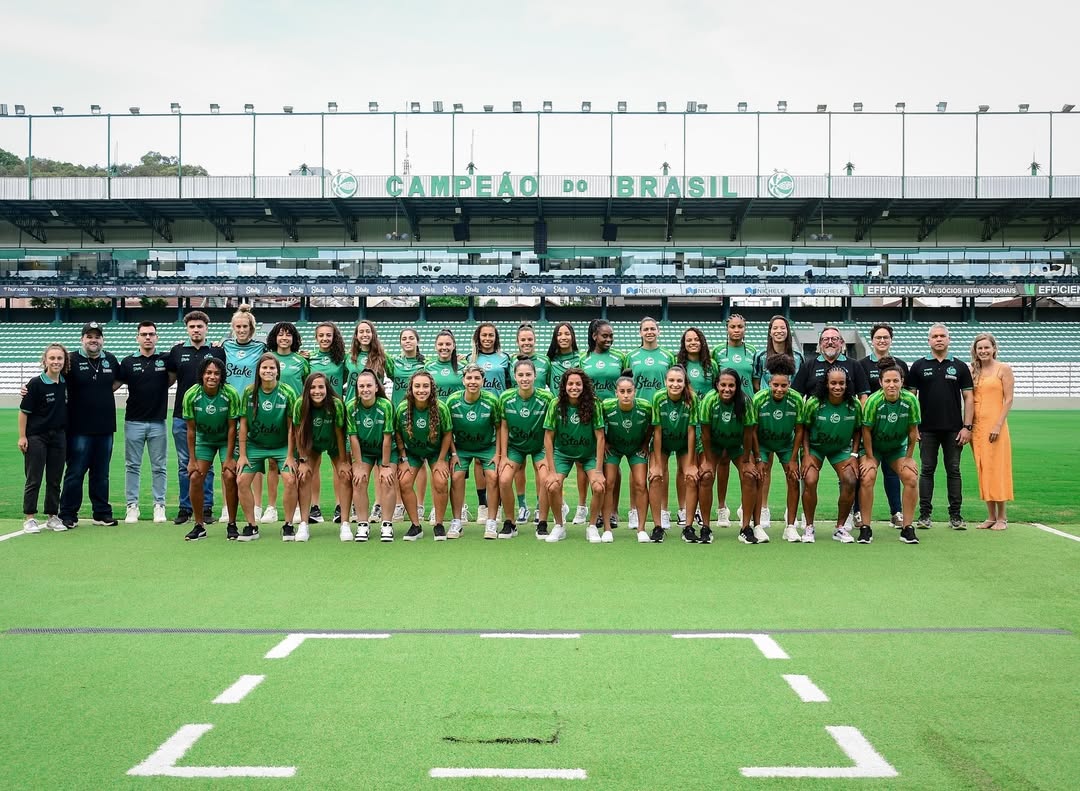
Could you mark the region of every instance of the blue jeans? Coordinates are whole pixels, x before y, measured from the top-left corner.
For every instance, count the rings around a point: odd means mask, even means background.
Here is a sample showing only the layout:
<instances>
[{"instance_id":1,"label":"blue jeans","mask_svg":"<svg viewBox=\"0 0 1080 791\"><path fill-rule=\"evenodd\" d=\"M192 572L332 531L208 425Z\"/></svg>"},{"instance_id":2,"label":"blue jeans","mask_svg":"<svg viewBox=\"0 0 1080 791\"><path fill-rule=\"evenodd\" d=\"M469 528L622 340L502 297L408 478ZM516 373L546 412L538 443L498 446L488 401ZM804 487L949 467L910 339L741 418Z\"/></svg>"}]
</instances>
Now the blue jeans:
<instances>
[{"instance_id":1,"label":"blue jeans","mask_svg":"<svg viewBox=\"0 0 1080 791\"><path fill-rule=\"evenodd\" d=\"M187 424L185 420L173 417L172 429L178 464L179 504L180 510L192 511L190 496L190 482L187 468L190 460L187 441ZM214 471L212 465L205 478L204 489L204 506L207 511L214 508Z\"/></svg>"},{"instance_id":2,"label":"blue jeans","mask_svg":"<svg viewBox=\"0 0 1080 791\"><path fill-rule=\"evenodd\" d=\"M113 519L112 507L109 501L109 477L114 435L86 435L68 434L67 439L67 466L60 503L59 516L66 521L74 521L77 517L82 504L84 478L89 474L89 495L92 506L92 518L101 520Z\"/></svg>"},{"instance_id":3,"label":"blue jeans","mask_svg":"<svg viewBox=\"0 0 1080 791\"><path fill-rule=\"evenodd\" d=\"M147 422L125 421L124 428L126 472L125 481L125 497L128 504L138 503L139 499L142 458L144 447L148 447L152 477L152 495L154 503L164 505L166 492L167 456L168 441L164 421Z\"/></svg>"}]
</instances>

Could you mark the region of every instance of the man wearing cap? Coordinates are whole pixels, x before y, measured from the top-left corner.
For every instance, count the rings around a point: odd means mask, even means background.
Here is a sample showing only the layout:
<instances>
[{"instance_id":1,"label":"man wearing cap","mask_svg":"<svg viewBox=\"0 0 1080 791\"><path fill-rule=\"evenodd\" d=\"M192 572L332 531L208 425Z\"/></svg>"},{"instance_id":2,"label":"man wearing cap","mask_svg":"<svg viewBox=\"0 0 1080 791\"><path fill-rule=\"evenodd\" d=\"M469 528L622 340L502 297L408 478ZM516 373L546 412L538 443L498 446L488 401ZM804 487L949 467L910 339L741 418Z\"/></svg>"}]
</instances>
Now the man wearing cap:
<instances>
[{"instance_id":1,"label":"man wearing cap","mask_svg":"<svg viewBox=\"0 0 1080 791\"><path fill-rule=\"evenodd\" d=\"M68 528L75 525L82 502L84 478L89 474L89 494L94 525L116 526L109 497L109 471L116 428L116 410L113 392L120 386L116 378L120 366L116 357L102 348L104 343L102 325L93 320L82 327L81 350L70 353L70 372L67 376L68 400L67 467L60 501L59 516Z\"/></svg>"}]
</instances>

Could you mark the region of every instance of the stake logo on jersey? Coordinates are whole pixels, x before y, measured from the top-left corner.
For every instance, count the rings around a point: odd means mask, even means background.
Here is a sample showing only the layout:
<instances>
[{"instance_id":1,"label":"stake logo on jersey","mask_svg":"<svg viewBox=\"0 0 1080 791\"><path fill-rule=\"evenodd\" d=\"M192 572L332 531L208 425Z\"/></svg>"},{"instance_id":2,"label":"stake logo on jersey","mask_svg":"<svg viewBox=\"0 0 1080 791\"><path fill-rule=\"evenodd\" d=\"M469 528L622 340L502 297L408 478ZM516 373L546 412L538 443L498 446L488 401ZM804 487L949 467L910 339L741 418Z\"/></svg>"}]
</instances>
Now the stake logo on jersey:
<instances>
[{"instance_id":1,"label":"stake logo on jersey","mask_svg":"<svg viewBox=\"0 0 1080 791\"><path fill-rule=\"evenodd\" d=\"M656 392L663 389L667 371L675 362L674 356L662 349L647 350L641 346L626 356L626 366L631 371L638 397L651 401Z\"/></svg>"},{"instance_id":2,"label":"stake logo on jersey","mask_svg":"<svg viewBox=\"0 0 1080 791\"><path fill-rule=\"evenodd\" d=\"M733 403L724 403L716 390L706 393L699 403L698 424L709 427L711 447L715 450L726 448L737 448L742 446L745 426L752 411L751 405L747 403L744 421L740 422L735 413Z\"/></svg>"},{"instance_id":3,"label":"stake logo on jersey","mask_svg":"<svg viewBox=\"0 0 1080 791\"><path fill-rule=\"evenodd\" d=\"M381 457L384 435L393 433L393 408L391 402L384 398L377 398L370 407L364 407L358 399L350 400L345 409L347 420L346 430L349 435L355 435L360 443L362 455L376 455Z\"/></svg>"},{"instance_id":4,"label":"stake logo on jersey","mask_svg":"<svg viewBox=\"0 0 1080 791\"><path fill-rule=\"evenodd\" d=\"M917 397L909 391L901 390L896 402L888 402L882 389L872 394L867 400L863 408L862 426L870 427L873 451L893 451L905 448L908 441L911 426L921 424L921 408Z\"/></svg>"},{"instance_id":5,"label":"stake logo on jersey","mask_svg":"<svg viewBox=\"0 0 1080 791\"><path fill-rule=\"evenodd\" d=\"M596 438L595 431L603 428L603 417L598 404L594 410L593 420L588 424L583 422L577 408L571 404L567 406L565 421L560 413L557 400L553 399L548 408L543 427L554 432L553 442L554 450L564 456L576 459L587 459L596 454Z\"/></svg>"},{"instance_id":6,"label":"stake logo on jersey","mask_svg":"<svg viewBox=\"0 0 1080 791\"><path fill-rule=\"evenodd\" d=\"M804 411L801 421L809 430L810 447L831 454L851 447L854 432L862 425L862 407L856 399L848 399L835 406L827 400L819 401L815 396L804 401Z\"/></svg>"},{"instance_id":7,"label":"stake logo on jersey","mask_svg":"<svg viewBox=\"0 0 1080 791\"><path fill-rule=\"evenodd\" d=\"M338 428L347 429L347 420L345 406L341 400L334 398L331 403L332 415L327 415L326 409L312 405L311 410L311 451L315 454L330 450L336 455L337 451L337 441L336 432ZM301 411L302 404L300 398L294 403L293 416L293 425L299 425L302 418Z\"/></svg>"},{"instance_id":8,"label":"stake logo on jersey","mask_svg":"<svg viewBox=\"0 0 1080 791\"><path fill-rule=\"evenodd\" d=\"M804 409L804 399L796 392L790 389L780 401L774 400L770 389L764 389L757 392L750 403L751 407L747 425L756 425L759 443L763 449L773 451L791 448L793 442L795 430Z\"/></svg>"},{"instance_id":9,"label":"stake logo on jersey","mask_svg":"<svg viewBox=\"0 0 1080 791\"><path fill-rule=\"evenodd\" d=\"M627 455L638 452L646 443L652 432L652 405L640 397L635 399L630 410L623 411L617 399L612 398L604 401L601 406L607 445L615 452L622 455Z\"/></svg>"},{"instance_id":10,"label":"stake logo on jersey","mask_svg":"<svg viewBox=\"0 0 1080 791\"><path fill-rule=\"evenodd\" d=\"M464 392L453 393L445 404L449 410L453 424L453 432L456 446L459 450L470 451L488 450L495 445L497 428L501 419L500 411L500 400L490 393L481 390L478 400L472 403L467 402Z\"/></svg>"},{"instance_id":11,"label":"stake logo on jersey","mask_svg":"<svg viewBox=\"0 0 1080 791\"><path fill-rule=\"evenodd\" d=\"M293 390L286 384L280 383L268 394L260 389L257 395L258 409L252 407L252 398L256 385L250 385L245 389L242 402L244 406L247 428L247 440L261 448L274 449L285 447L288 441L288 424L293 412L297 399Z\"/></svg>"},{"instance_id":12,"label":"stake logo on jersey","mask_svg":"<svg viewBox=\"0 0 1080 791\"><path fill-rule=\"evenodd\" d=\"M232 421L238 419L243 413L240 394L230 385L224 384L213 397L208 395L200 385L193 386L185 394L182 404L181 418L194 421L197 439L206 445L221 446L227 442L229 426Z\"/></svg>"},{"instance_id":13,"label":"stake logo on jersey","mask_svg":"<svg viewBox=\"0 0 1080 791\"><path fill-rule=\"evenodd\" d=\"M504 392L499 400L500 416L506 422L508 446L522 453L534 453L543 448L544 432L543 424L547 408L554 396L545 390L535 390L530 398L525 400L516 389Z\"/></svg>"}]
</instances>

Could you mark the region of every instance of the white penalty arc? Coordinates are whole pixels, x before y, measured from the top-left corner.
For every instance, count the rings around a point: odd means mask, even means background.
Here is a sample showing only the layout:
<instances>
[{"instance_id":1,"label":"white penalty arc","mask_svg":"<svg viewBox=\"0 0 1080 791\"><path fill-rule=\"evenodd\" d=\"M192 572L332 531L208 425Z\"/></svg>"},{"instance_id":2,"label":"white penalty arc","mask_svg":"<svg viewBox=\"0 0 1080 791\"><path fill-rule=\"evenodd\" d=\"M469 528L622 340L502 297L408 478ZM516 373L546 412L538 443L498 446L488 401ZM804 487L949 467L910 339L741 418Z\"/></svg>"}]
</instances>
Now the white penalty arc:
<instances>
[{"instance_id":1,"label":"white penalty arc","mask_svg":"<svg viewBox=\"0 0 1080 791\"><path fill-rule=\"evenodd\" d=\"M744 767L739 770L744 777L786 778L808 777L813 778L889 778L900 775L873 747L857 728L846 726L826 726L826 729L844 753L854 762L854 766L842 767L805 767L791 766L769 767Z\"/></svg>"},{"instance_id":2,"label":"white penalty arc","mask_svg":"<svg viewBox=\"0 0 1080 791\"><path fill-rule=\"evenodd\" d=\"M133 776L162 776L186 778L217 778L240 777L286 778L295 776L297 769L292 766L180 766L176 765L203 735L214 727L212 724L187 724L182 727L143 762L129 770L127 774Z\"/></svg>"},{"instance_id":3,"label":"white penalty arc","mask_svg":"<svg viewBox=\"0 0 1080 791\"><path fill-rule=\"evenodd\" d=\"M672 637L678 639L747 639L752 641L766 659L791 659L788 655L771 636L766 634L748 633L685 633L683 634L673 634Z\"/></svg>"},{"instance_id":4,"label":"white penalty arc","mask_svg":"<svg viewBox=\"0 0 1080 791\"><path fill-rule=\"evenodd\" d=\"M450 768L432 768L428 775L433 778L493 778L585 780L588 776L585 769L564 769L548 768L526 769L502 768Z\"/></svg>"},{"instance_id":5,"label":"white penalty arc","mask_svg":"<svg viewBox=\"0 0 1080 791\"><path fill-rule=\"evenodd\" d=\"M308 639L389 639L391 635L387 633L297 633L287 635L282 641L268 652L264 658L269 659L279 659L287 657Z\"/></svg>"}]
</instances>

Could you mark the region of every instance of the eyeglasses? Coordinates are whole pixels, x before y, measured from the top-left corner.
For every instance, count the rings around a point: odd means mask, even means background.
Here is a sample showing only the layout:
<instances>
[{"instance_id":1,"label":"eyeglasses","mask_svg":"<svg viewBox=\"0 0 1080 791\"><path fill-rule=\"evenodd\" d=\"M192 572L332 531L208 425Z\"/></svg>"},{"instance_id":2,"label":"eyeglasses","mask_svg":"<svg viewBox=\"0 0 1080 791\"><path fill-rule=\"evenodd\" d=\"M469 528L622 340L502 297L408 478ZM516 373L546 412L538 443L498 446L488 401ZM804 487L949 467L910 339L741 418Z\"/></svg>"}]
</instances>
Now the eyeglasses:
<instances>
[{"instance_id":1,"label":"eyeglasses","mask_svg":"<svg viewBox=\"0 0 1080 791\"><path fill-rule=\"evenodd\" d=\"M842 338L838 336L831 336L827 337L822 337L821 340L823 343L827 343L842 342Z\"/></svg>"}]
</instances>

